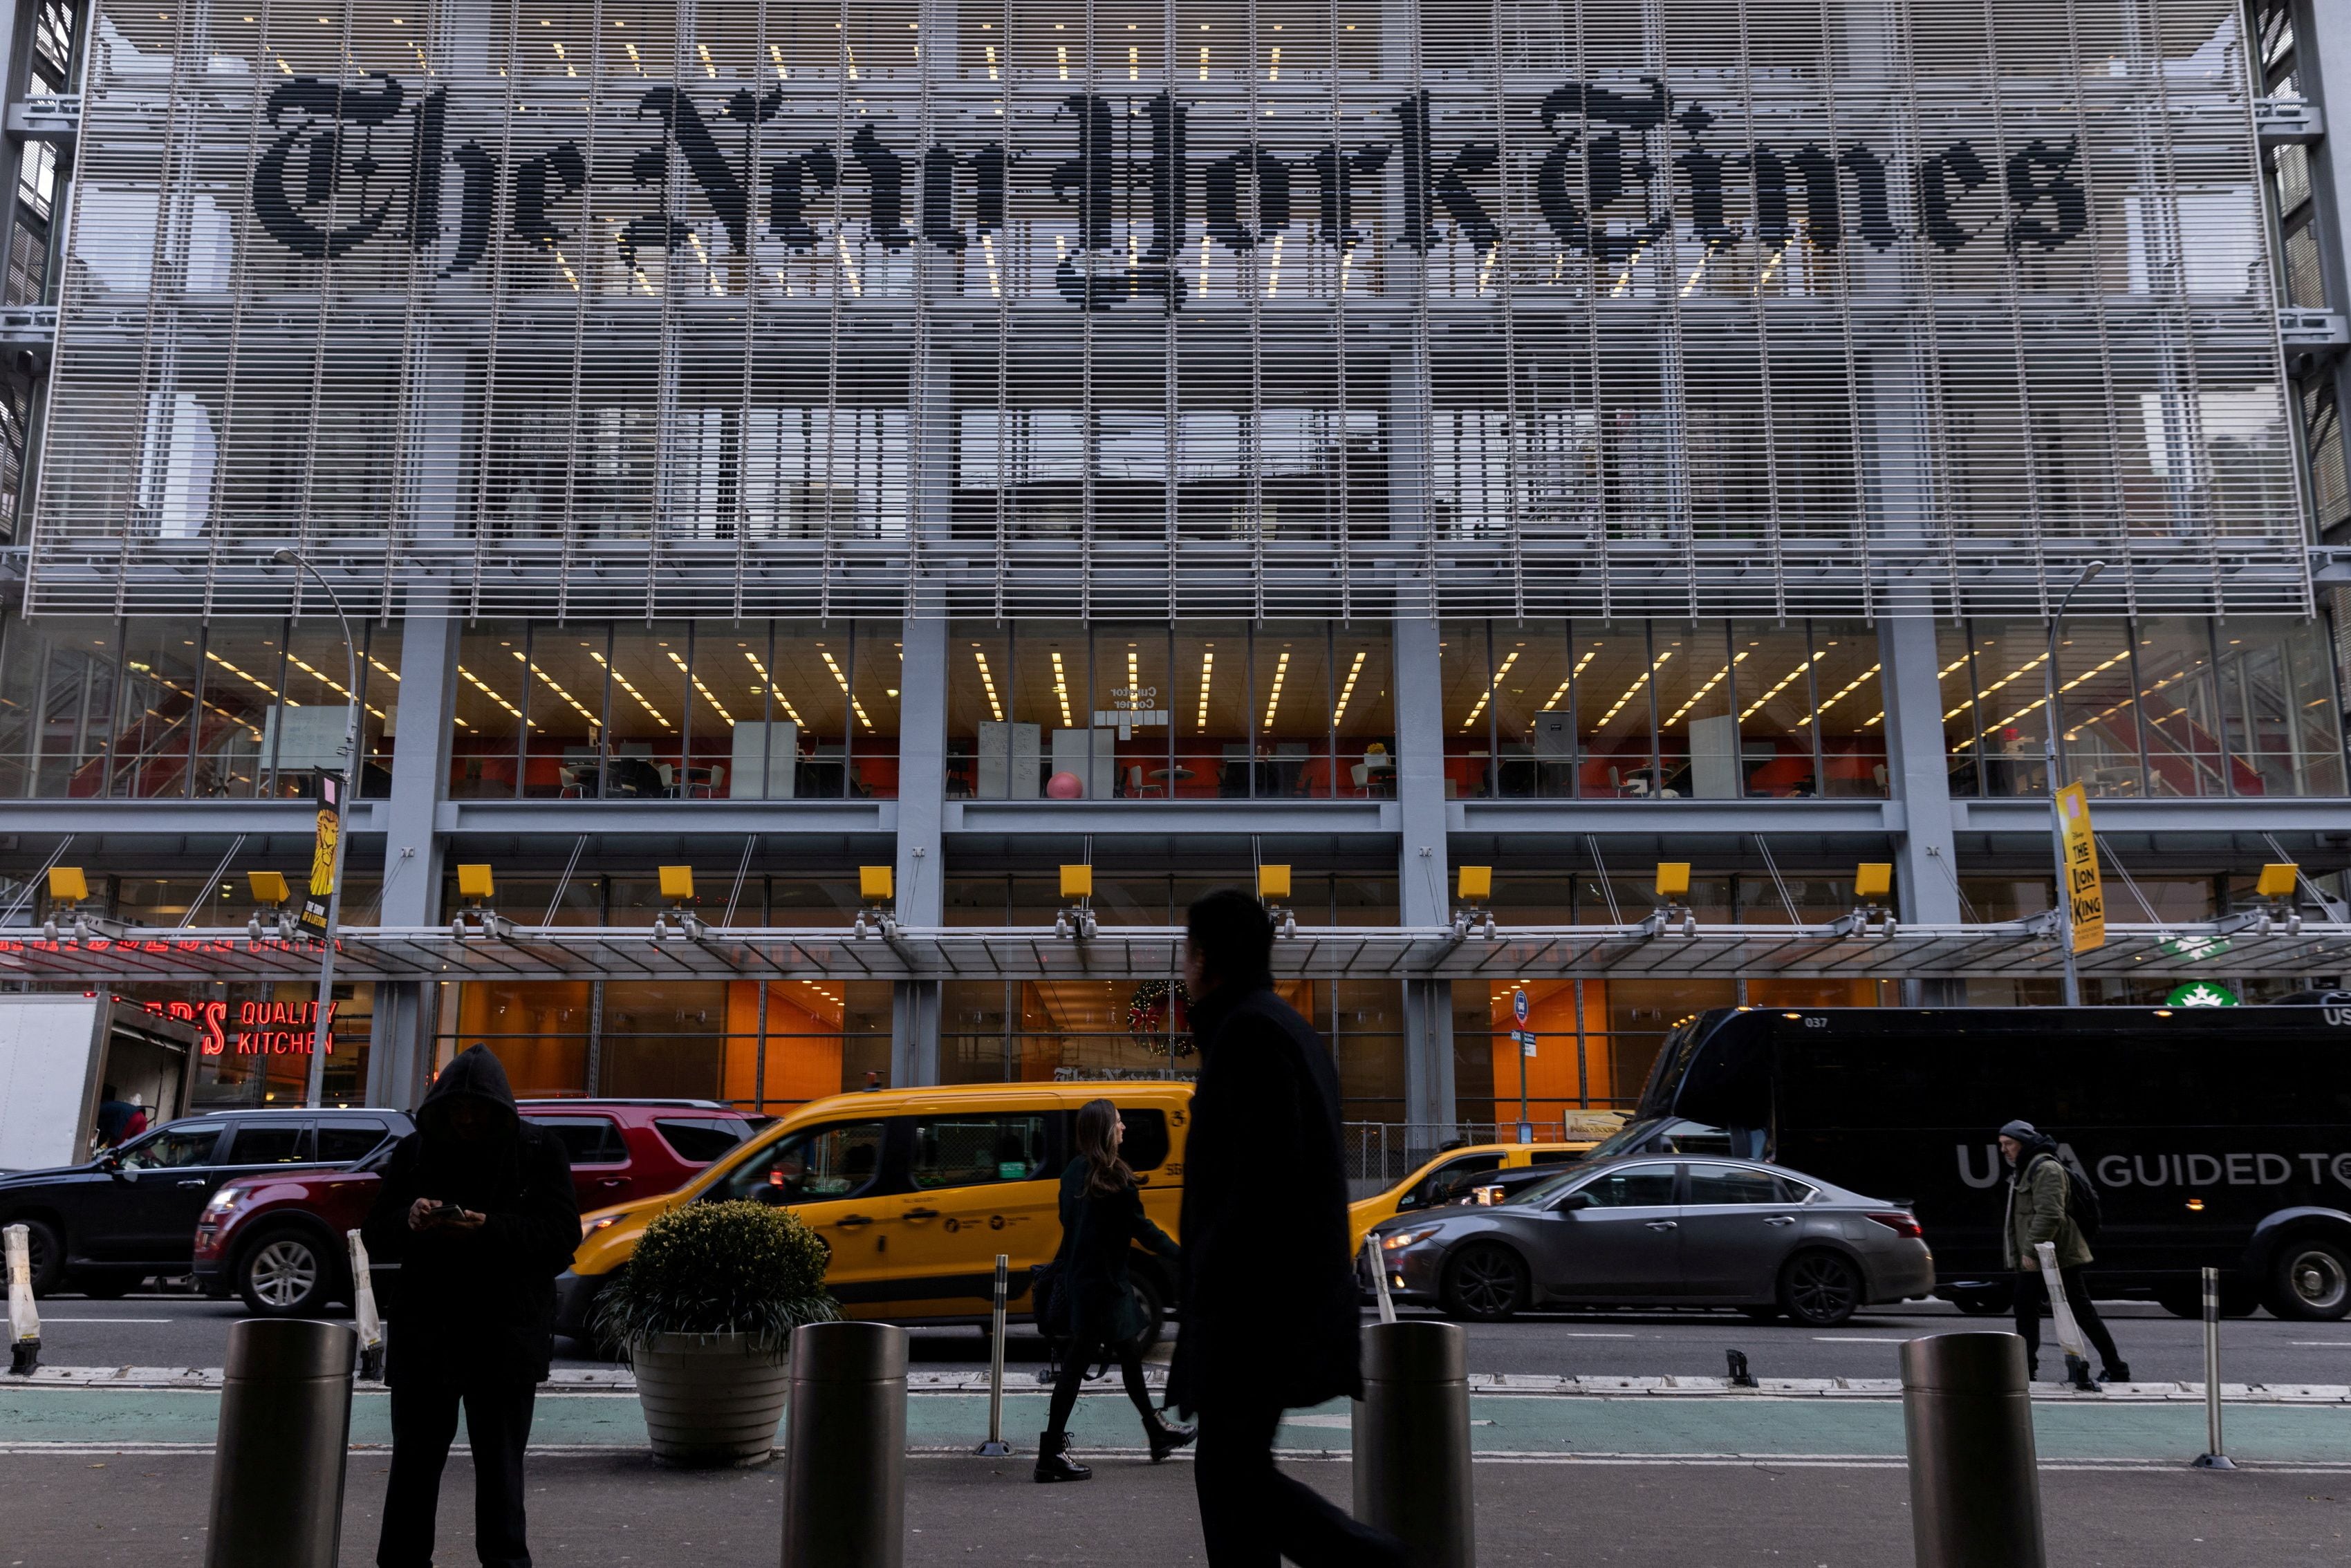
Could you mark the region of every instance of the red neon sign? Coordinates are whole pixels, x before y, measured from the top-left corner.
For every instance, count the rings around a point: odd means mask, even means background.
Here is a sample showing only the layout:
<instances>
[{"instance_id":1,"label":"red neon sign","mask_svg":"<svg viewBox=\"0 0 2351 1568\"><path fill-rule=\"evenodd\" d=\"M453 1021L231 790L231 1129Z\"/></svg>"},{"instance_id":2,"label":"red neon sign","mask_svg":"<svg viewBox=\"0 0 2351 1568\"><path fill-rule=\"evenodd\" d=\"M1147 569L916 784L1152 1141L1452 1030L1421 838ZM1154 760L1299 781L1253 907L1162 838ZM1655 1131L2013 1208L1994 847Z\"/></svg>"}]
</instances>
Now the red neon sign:
<instances>
[{"instance_id":1,"label":"red neon sign","mask_svg":"<svg viewBox=\"0 0 2351 1568\"><path fill-rule=\"evenodd\" d=\"M229 1029L230 1004L223 1000L147 1002L142 1007L152 1014L193 1024L200 1030L202 1055L311 1055L316 1035L318 1004L315 999L304 1002L247 1001L236 1004L234 1034ZM332 1054L335 1047L334 1017L340 1002L329 1003L327 1053Z\"/></svg>"}]
</instances>

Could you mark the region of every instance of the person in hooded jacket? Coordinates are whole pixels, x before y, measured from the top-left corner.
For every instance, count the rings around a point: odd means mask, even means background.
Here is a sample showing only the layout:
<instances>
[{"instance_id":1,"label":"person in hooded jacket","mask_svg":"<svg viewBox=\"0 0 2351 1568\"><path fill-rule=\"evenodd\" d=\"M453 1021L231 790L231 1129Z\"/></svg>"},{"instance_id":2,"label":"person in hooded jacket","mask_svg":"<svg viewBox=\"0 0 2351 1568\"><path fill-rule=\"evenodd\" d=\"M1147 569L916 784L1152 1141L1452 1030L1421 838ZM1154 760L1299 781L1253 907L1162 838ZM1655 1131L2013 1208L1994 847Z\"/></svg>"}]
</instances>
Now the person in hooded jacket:
<instances>
[{"instance_id":1,"label":"person in hooded jacket","mask_svg":"<svg viewBox=\"0 0 2351 1568\"><path fill-rule=\"evenodd\" d=\"M1259 901L1238 890L1219 890L1193 904L1187 914L1186 967L1190 1019L1202 1066L1192 1103L1179 1220L1181 1326L1169 1375L1169 1405L1198 1417L1196 1479L1207 1558L1212 1568L1270 1568L1280 1556L1308 1567L1404 1568L1405 1552L1392 1538L1357 1521L1273 1464L1272 1446L1283 1410L1361 1394L1359 1294L1351 1258L1337 1077L1330 1051L1311 1027L1272 990L1272 923Z\"/></svg>"},{"instance_id":2,"label":"person in hooded jacket","mask_svg":"<svg viewBox=\"0 0 2351 1568\"><path fill-rule=\"evenodd\" d=\"M2015 1309L2017 1331L2025 1342L2029 1379L2037 1377L2041 1316L2048 1304L2046 1280L2039 1265L2037 1245L2053 1242L2064 1297L2082 1332L2102 1357L2101 1382L2129 1382L2130 1373L2096 1310L2083 1272L2094 1257L2068 1207L2068 1190L2074 1177L2057 1154L2056 1142L2027 1121L2016 1120L2001 1127L1997 1144L2011 1171L2003 1233L2006 1265L2016 1271Z\"/></svg>"},{"instance_id":3,"label":"person in hooded jacket","mask_svg":"<svg viewBox=\"0 0 2351 1568\"><path fill-rule=\"evenodd\" d=\"M551 1360L556 1276L569 1265L580 1238L578 1207L568 1158L556 1137L520 1120L506 1072L486 1047L475 1043L443 1068L414 1115L418 1130L402 1140L386 1166L363 1235L371 1259L401 1265L400 1287L388 1313L386 1343L393 1449L377 1560L380 1568L431 1568L440 1482L462 1405L475 1469L475 1544L484 1568L529 1568L524 1496L524 1458L538 1385L548 1378Z\"/></svg>"},{"instance_id":4,"label":"person in hooded jacket","mask_svg":"<svg viewBox=\"0 0 2351 1568\"><path fill-rule=\"evenodd\" d=\"M1033 1475L1039 1483L1090 1479L1092 1469L1069 1458L1066 1427L1090 1364L1100 1358L1118 1361L1126 1394L1141 1417L1151 1459L1155 1464L1193 1440L1191 1430L1169 1425L1153 1405L1142 1372L1140 1341L1148 1325L1130 1283L1130 1252L1138 1245L1172 1262L1181 1257L1177 1245L1154 1224L1144 1209L1134 1174L1118 1154L1125 1127L1113 1101L1099 1098L1081 1106L1073 1121L1077 1155L1063 1172L1058 1206L1064 1236L1058 1260L1064 1265L1070 1322L1066 1345Z\"/></svg>"}]
</instances>

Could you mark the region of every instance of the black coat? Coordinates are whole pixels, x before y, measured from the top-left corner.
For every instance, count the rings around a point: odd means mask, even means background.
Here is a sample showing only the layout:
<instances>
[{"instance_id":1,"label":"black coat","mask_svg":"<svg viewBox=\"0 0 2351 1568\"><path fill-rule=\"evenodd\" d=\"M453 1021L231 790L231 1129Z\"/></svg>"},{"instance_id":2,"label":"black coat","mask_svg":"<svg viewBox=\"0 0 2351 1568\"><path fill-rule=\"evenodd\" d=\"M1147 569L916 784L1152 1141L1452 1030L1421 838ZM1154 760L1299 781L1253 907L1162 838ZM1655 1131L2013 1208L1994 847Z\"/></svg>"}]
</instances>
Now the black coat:
<instances>
[{"instance_id":1,"label":"black coat","mask_svg":"<svg viewBox=\"0 0 2351 1568\"><path fill-rule=\"evenodd\" d=\"M1253 988L1222 988L1189 1009L1203 1064L1192 1103L1181 1213L1181 1328L1170 1371L1170 1404L1186 1412L1228 1404L1307 1406L1361 1391L1359 1295L1351 1260L1336 1072L1329 1051L1307 1021L1262 983Z\"/></svg>"},{"instance_id":2,"label":"black coat","mask_svg":"<svg viewBox=\"0 0 2351 1568\"><path fill-rule=\"evenodd\" d=\"M1089 1161L1081 1156L1070 1163L1061 1178L1058 1208L1064 1234L1060 1255L1070 1301L1071 1338L1075 1343L1108 1346L1123 1345L1138 1338L1148 1327L1141 1308L1132 1293L1130 1275L1131 1250L1138 1245L1173 1262L1180 1256L1176 1244L1149 1218L1134 1186L1114 1195L1087 1192Z\"/></svg>"},{"instance_id":3,"label":"black coat","mask_svg":"<svg viewBox=\"0 0 2351 1568\"><path fill-rule=\"evenodd\" d=\"M521 1122L503 1067L478 1044L461 1053L440 1073L415 1114L419 1131L402 1139L385 1166L375 1203L362 1231L371 1260L401 1264L400 1284L390 1304L387 1375L390 1380L538 1383L549 1376L557 1275L569 1265L580 1239L579 1215L569 1161L554 1135ZM502 1112L501 1125L488 1141L469 1145L447 1135L445 1112L462 1095ZM475 1231L411 1230L407 1212L419 1197L452 1203L486 1218Z\"/></svg>"}]
</instances>

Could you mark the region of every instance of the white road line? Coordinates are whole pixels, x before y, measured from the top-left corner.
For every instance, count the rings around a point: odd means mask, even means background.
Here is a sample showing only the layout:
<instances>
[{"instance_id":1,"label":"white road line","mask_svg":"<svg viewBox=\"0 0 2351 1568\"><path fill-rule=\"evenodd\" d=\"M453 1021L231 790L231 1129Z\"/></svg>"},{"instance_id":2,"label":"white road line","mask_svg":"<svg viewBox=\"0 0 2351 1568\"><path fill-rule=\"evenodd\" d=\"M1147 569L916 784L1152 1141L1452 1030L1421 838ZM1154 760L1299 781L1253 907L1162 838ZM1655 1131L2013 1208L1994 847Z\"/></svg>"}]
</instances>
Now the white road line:
<instances>
[{"instance_id":1,"label":"white road line","mask_svg":"<svg viewBox=\"0 0 2351 1568\"><path fill-rule=\"evenodd\" d=\"M1570 1332L1563 1337L1596 1339L1632 1339L1638 1336L1630 1333L1585 1332Z\"/></svg>"},{"instance_id":2,"label":"white road line","mask_svg":"<svg viewBox=\"0 0 2351 1568\"><path fill-rule=\"evenodd\" d=\"M40 1317L43 1323L152 1324L172 1322L178 1320L162 1317L60 1317L43 1312Z\"/></svg>"},{"instance_id":3,"label":"white road line","mask_svg":"<svg viewBox=\"0 0 2351 1568\"><path fill-rule=\"evenodd\" d=\"M1829 1336L1816 1335L1812 1337L1817 1343L1847 1343L1896 1344L1907 1343L1906 1339L1882 1336Z\"/></svg>"},{"instance_id":4,"label":"white road line","mask_svg":"<svg viewBox=\"0 0 2351 1568\"><path fill-rule=\"evenodd\" d=\"M2294 1347L2351 1348L2351 1341L2328 1341L2325 1342L2289 1342Z\"/></svg>"}]
</instances>

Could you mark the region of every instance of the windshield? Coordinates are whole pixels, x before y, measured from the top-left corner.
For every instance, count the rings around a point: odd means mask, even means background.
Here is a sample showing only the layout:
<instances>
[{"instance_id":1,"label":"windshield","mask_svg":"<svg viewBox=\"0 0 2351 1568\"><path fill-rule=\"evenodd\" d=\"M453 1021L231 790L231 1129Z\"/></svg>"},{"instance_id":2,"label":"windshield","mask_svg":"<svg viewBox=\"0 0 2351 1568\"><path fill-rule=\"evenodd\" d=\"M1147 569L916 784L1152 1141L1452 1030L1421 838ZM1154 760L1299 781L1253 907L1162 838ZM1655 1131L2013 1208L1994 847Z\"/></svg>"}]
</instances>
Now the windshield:
<instances>
[{"instance_id":1,"label":"windshield","mask_svg":"<svg viewBox=\"0 0 2351 1568\"><path fill-rule=\"evenodd\" d=\"M1585 1157L1586 1163L1594 1163L1638 1151L1642 1144L1671 1118L1653 1117L1630 1122L1595 1145Z\"/></svg>"},{"instance_id":2,"label":"windshield","mask_svg":"<svg viewBox=\"0 0 2351 1568\"><path fill-rule=\"evenodd\" d=\"M1547 1179L1531 1183L1506 1195L1500 1201L1499 1207L1545 1207L1587 1172L1582 1165ZM1592 1158L1600 1157L1596 1149Z\"/></svg>"}]
</instances>

